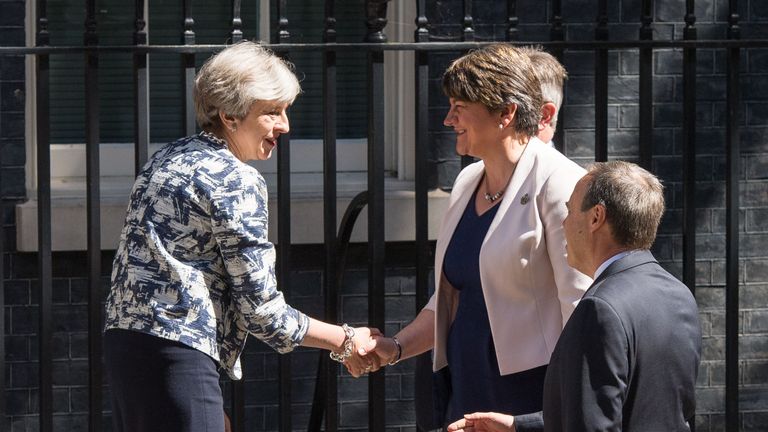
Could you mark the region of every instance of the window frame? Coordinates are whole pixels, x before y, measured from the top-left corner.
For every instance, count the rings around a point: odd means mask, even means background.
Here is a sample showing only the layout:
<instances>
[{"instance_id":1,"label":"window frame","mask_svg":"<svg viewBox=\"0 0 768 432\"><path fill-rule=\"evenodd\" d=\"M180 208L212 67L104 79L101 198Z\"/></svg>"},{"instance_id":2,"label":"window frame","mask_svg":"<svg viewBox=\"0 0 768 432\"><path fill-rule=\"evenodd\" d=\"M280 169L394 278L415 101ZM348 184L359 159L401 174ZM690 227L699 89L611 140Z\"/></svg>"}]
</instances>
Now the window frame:
<instances>
[{"instance_id":1,"label":"window frame","mask_svg":"<svg viewBox=\"0 0 768 432\"><path fill-rule=\"evenodd\" d=\"M385 116L386 169L389 174L386 182L387 240L413 240L413 187L415 159L415 101L409 95L414 95L414 52L385 52L385 87ZM322 218L322 139L291 139L292 186L291 199L299 217L292 217L292 240L297 243L322 243L322 233L311 232ZM100 143L102 229L102 249L115 248L133 180L133 143ZM52 169L51 178L51 195L54 220L86 220L85 175L85 143L79 144L51 144ZM35 56L26 56L25 144L26 148L25 182L28 201L16 207L17 247L20 251L35 251L37 247L37 182L36 91ZM367 188L367 137L356 139L337 139L339 221L352 196ZM415 27L416 8L393 1L388 9L388 36L391 41L411 41ZM53 250L84 250L86 246L85 223L75 227L61 227L53 224ZM268 161L253 163L267 179L271 193L269 206L276 215L276 155ZM35 2L26 0L26 45L35 46ZM269 2L260 2L260 39L269 40ZM360 216L352 241L365 241L365 218ZM430 202L442 207L448 195L437 190L430 195ZM276 220L273 216L269 236L276 239ZM430 238L435 238L438 221L430 224ZM300 217L308 214L317 214L319 218ZM150 152L163 143L151 144Z\"/></svg>"}]
</instances>

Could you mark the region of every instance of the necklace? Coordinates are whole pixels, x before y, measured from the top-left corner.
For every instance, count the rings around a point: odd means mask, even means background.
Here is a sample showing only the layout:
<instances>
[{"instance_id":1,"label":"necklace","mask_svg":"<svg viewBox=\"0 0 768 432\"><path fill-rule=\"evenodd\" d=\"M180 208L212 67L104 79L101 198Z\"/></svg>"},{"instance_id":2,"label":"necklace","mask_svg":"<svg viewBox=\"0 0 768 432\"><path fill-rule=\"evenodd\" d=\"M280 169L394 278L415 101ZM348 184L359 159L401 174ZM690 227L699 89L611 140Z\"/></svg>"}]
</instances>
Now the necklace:
<instances>
[{"instance_id":1,"label":"necklace","mask_svg":"<svg viewBox=\"0 0 768 432\"><path fill-rule=\"evenodd\" d=\"M509 181L514 173L514 167L512 171L509 178L503 188L494 194L490 194L488 191L488 178L487 174L485 175L486 191L484 197L488 202L493 203L501 198L505 191L509 183ZM516 164L515 167L516 169Z\"/></svg>"},{"instance_id":2,"label":"necklace","mask_svg":"<svg viewBox=\"0 0 768 432\"><path fill-rule=\"evenodd\" d=\"M506 189L503 189L499 191L492 195L491 194L487 192L484 194L484 198L488 201L492 203L498 200L503 194L505 190ZM487 185L487 180L486 183Z\"/></svg>"},{"instance_id":3,"label":"necklace","mask_svg":"<svg viewBox=\"0 0 768 432\"><path fill-rule=\"evenodd\" d=\"M511 180L512 176L513 176L519 161L515 163L513 168L506 183L503 188L494 194L490 194L488 191L488 178L487 174L484 174L486 186L486 192L484 193L484 197L488 202L493 203L500 199L503 195ZM527 148L527 142L523 149L523 153ZM522 152L521 155L522 158Z\"/></svg>"}]
</instances>

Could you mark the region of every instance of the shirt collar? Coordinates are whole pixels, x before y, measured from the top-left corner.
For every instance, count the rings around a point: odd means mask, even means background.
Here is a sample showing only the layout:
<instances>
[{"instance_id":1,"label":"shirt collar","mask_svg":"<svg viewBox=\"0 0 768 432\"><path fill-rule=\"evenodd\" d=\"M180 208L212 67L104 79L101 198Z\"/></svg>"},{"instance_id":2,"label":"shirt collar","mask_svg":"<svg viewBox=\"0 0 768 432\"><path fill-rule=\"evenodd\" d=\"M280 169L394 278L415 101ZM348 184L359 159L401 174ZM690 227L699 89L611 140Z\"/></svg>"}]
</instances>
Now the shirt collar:
<instances>
[{"instance_id":1,"label":"shirt collar","mask_svg":"<svg viewBox=\"0 0 768 432\"><path fill-rule=\"evenodd\" d=\"M612 256L602 263L597 269L593 277L593 280L596 280L607 267L614 262L619 260L632 253L634 251L630 250L631 251L624 251Z\"/></svg>"}]
</instances>

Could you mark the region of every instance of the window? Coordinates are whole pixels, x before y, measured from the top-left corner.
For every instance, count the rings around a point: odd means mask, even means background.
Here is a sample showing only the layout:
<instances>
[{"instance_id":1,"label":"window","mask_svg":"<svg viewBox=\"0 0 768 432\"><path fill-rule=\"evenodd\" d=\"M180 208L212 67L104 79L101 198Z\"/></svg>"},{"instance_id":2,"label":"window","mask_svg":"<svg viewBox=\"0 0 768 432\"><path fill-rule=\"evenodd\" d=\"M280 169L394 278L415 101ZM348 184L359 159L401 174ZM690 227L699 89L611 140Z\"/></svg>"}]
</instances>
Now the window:
<instances>
[{"instance_id":1,"label":"window","mask_svg":"<svg viewBox=\"0 0 768 432\"><path fill-rule=\"evenodd\" d=\"M133 178L133 104L132 59L130 53L105 53L99 56L99 71L103 248L115 248ZM293 52L290 58L295 64L304 91L291 109L292 206L297 217L292 218L292 236L295 242L322 243L321 225L315 222L322 220L322 57L320 52ZM83 56L69 54L51 56L51 99L52 187L54 219L66 213L68 220L85 220L85 173ZM387 240L413 239L413 216L412 191L414 141L413 54L409 52L386 52L385 57L387 169L392 177L388 179ZM345 51L337 56L338 75L337 124L338 208L342 213L352 196L366 188L367 146L366 53ZM149 58L150 80L151 149L183 136L183 96L180 54L151 54ZM21 251L36 249L36 186L34 64L30 56L27 65L27 179L29 202L17 206L18 246ZM102 0L99 4L97 30L100 44L131 45L133 36L133 3L114 0ZM231 15L230 2L208 2L197 0L191 3L197 44L224 43L229 39ZM83 3L70 0L49 0L48 8L51 45L81 45L83 40ZM165 0L148 1L147 28L150 44L177 44L181 42L183 17L181 2ZM289 28L292 42L321 42L324 22L322 2L289 2ZM365 35L363 0L337 2L337 33L339 41L360 41ZM242 15L244 38L265 40L277 28L268 24L277 18L265 2L243 2ZM412 41L415 6L392 2L389 7L389 24L386 31L392 41ZM85 248L85 226L63 227L54 224L53 250L76 250ZM274 158L256 165L272 185L269 190L275 194L276 162ZM27 1L27 42L34 45L34 1ZM365 234L363 217L352 238L359 241ZM208 56L198 54L196 60L198 68Z\"/></svg>"}]
</instances>

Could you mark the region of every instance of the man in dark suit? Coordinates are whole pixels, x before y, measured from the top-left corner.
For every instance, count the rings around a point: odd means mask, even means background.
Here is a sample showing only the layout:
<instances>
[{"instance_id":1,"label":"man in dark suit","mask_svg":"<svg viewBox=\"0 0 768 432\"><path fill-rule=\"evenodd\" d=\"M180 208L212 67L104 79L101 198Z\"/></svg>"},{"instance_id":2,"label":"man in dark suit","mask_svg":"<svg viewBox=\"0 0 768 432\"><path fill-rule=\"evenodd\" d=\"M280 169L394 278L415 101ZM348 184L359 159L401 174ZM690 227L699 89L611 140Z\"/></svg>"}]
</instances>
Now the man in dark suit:
<instances>
[{"instance_id":1,"label":"man in dark suit","mask_svg":"<svg viewBox=\"0 0 768 432\"><path fill-rule=\"evenodd\" d=\"M596 163L577 184L567 205L569 213L564 223L569 265L594 278L594 282L582 299L564 328L552 355L545 381L543 412L513 417L498 413L473 413L449 426L449 431L642 431L657 432L688 431L695 412L695 385L700 356L701 336L697 305L688 288L663 269L649 251L664 209L663 188L656 177L636 165L626 162Z\"/></svg>"}]
</instances>

